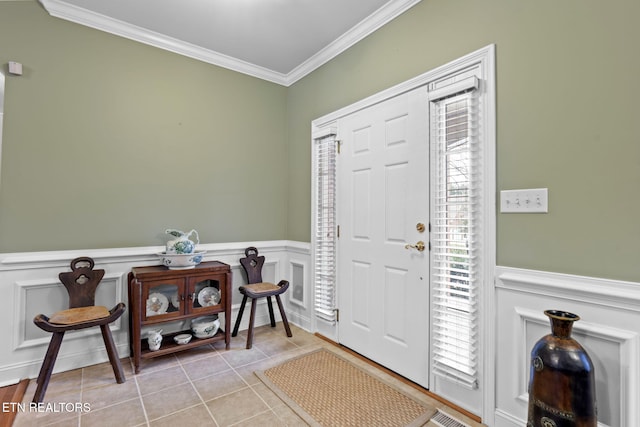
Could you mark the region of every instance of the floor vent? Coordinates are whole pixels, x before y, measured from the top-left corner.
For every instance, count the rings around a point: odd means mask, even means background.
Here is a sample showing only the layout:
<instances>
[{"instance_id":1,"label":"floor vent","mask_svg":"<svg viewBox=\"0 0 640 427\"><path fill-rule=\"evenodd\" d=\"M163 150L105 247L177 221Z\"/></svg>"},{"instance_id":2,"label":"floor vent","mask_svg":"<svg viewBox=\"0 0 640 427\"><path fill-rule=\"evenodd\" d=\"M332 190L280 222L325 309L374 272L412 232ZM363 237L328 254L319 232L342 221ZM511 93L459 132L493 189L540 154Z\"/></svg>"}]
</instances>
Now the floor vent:
<instances>
[{"instance_id":1,"label":"floor vent","mask_svg":"<svg viewBox=\"0 0 640 427\"><path fill-rule=\"evenodd\" d=\"M462 422L439 410L438 409L437 413L429 420L438 426L443 427L471 427L467 424Z\"/></svg>"}]
</instances>

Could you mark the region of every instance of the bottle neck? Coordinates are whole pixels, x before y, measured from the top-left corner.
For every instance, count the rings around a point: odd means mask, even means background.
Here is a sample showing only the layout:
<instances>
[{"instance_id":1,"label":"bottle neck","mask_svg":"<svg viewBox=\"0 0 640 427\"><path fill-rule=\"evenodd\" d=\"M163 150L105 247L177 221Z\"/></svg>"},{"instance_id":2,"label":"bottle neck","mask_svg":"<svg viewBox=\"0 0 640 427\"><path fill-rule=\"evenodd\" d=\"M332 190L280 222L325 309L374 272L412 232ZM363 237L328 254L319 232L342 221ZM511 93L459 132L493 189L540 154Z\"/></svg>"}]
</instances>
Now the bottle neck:
<instances>
[{"instance_id":1,"label":"bottle neck","mask_svg":"<svg viewBox=\"0 0 640 427\"><path fill-rule=\"evenodd\" d=\"M554 310L546 310L544 313L549 317L553 336L566 339L571 337L572 327L574 322L580 319L580 317L572 313L562 311Z\"/></svg>"}]
</instances>

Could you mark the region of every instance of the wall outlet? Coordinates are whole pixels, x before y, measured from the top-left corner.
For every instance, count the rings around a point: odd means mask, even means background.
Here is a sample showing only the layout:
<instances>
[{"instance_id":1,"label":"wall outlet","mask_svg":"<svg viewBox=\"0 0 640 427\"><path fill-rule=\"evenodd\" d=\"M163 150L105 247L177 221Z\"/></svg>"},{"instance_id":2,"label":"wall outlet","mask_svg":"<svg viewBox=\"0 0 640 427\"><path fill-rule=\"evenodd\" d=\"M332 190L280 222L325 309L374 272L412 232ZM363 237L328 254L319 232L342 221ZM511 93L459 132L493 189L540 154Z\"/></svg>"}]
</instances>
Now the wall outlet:
<instances>
[{"instance_id":1,"label":"wall outlet","mask_svg":"<svg viewBox=\"0 0 640 427\"><path fill-rule=\"evenodd\" d=\"M536 189L506 190L500 191L500 211L503 213L548 213L548 188L538 188Z\"/></svg>"}]
</instances>

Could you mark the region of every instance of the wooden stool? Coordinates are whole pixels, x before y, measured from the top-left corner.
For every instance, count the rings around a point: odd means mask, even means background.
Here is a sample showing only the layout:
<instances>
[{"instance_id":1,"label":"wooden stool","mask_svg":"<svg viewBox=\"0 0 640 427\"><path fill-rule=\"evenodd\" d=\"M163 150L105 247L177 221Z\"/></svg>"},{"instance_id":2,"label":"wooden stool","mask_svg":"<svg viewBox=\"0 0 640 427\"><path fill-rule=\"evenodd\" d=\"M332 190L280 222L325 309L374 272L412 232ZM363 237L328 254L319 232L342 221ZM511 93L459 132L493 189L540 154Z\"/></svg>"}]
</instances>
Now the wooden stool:
<instances>
[{"instance_id":1,"label":"wooden stool","mask_svg":"<svg viewBox=\"0 0 640 427\"><path fill-rule=\"evenodd\" d=\"M285 280L281 280L277 285L272 283L263 282L261 274L265 259L265 256L258 256L258 250L254 247L250 247L245 250L245 258L241 258L240 262L247 274L248 284L239 288L243 298L232 334L233 337L237 336L244 309L248 298L251 298L251 308L249 325L246 348L251 349L253 340L253 334L256 306L256 301L260 298L266 297L270 316L271 328L276 326L271 297L275 296L286 333L288 337L292 337L292 333L281 301L280 295L284 293L289 287L289 282Z\"/></svg>"},{"instance_id":2,"label":"wooden stool","mask_svg":"<svg viewBox=\"0 0 640 427\"><path fill-rule=\"evenodd\" d=\"M37 387L33 399L34 403L42 402L44 397L65 332L73 330L83 329L95 326L100 326L103 338L110 362L112 366L117 383L125 383L125 378L111 333L108 325L117 319L125 312L125 304L121 302L110 310L103 306L95 306L95 294L97 287L105 274L105 270L93 270L94 260L88 257L80 257L71 261L71 272L60 273L59 278L66 288L69 296L69 309L55 313L50 318L42 314L37 315L34 319L34 323L40 328L53 334L37 379Z\"/></svg>"}]
</instances>

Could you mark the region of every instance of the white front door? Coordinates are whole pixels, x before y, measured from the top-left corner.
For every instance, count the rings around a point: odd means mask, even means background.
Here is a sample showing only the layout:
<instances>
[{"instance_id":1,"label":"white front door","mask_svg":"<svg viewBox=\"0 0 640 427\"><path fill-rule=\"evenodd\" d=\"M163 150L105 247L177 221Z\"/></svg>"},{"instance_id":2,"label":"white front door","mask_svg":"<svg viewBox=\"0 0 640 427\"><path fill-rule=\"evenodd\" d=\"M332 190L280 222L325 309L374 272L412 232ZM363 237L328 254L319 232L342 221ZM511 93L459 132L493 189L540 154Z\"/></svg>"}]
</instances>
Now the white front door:
<instances>
[{"instance_id":1,"label":"white front door","mask_svg":"<svg viewBox=\"0 0 640 427\"><path fill-rule=\"evenodd\" d=\"M423 386L428 388L429 368L429 258L428 252L429 176L428 102L426 88L418 88L351 114L338 120L338 137L341 142L338 160L338 223L340 227L337 282L340 317L338 329L340 343ZM419 241L424 242L425 248L416 248Z\"/></svg>"}]
</instances>

